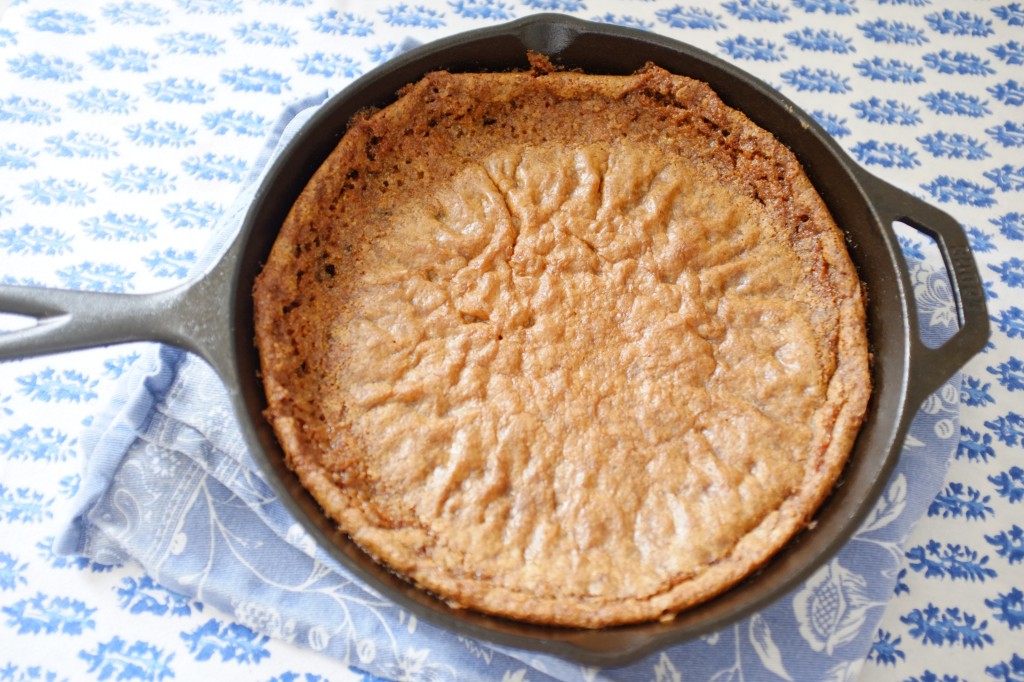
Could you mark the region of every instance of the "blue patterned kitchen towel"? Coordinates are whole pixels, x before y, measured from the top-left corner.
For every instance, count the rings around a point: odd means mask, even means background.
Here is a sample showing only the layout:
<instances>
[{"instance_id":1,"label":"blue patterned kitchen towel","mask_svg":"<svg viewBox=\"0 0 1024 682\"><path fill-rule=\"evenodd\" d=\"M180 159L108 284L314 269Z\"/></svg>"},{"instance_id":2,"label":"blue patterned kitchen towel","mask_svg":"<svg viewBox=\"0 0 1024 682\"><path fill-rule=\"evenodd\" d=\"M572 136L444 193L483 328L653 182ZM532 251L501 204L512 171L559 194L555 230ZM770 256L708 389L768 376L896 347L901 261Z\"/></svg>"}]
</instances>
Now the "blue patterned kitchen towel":
<instances>
[{"instance_id":1,"label":"blue patterned kitchen towel","mask_svg":"<svg viewBox=\"0 0 1024 682\"><path fill-rule=\"evenodd\" d=\"M117 398L82 437L88 459L72 517L54 547L59 552L86 556L100 563L136 561L160 584L230 614L240 636L271 636L326 653L379 678L399 680L766 680L853 680L877 641L876 628L887 601L901 590L900 561L906 536L939 490L959 433L960 377L956 376L926 402L915 419L899 463L884 494L856 536L833 559L793 593L742 622L622 668L598 670L545 655L499 647L461 637L422 622L368 588L319 549L278 500L245 448L221 382L203 361L178 349L153 345L124 378ZM922 325L933 346L956 329L957 318L944 273L924 262L919 240L903 239L919 304ZM267 144L258 167L264 166L325 98L318 95L287 110ZM236 232L259 177L255 177L223 220L198 272L218 258Z\"/></svg>"}]
</instances>

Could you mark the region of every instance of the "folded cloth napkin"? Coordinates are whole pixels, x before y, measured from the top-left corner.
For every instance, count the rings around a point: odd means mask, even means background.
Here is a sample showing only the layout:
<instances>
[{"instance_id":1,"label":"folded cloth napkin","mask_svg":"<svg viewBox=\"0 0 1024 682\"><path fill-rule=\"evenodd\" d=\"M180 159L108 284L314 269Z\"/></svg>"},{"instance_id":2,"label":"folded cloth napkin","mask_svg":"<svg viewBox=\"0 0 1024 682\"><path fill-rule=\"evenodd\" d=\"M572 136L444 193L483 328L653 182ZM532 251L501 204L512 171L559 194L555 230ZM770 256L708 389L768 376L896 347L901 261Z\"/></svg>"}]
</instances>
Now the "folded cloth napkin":
<instances>
[{"instance_id":1,"label":"folded cloth napkin","mask_svg":"<svg viewBox=\"0 0 1024 682\"><path fill-rule=\"evenodd\" d=\"M54 547L60 553L82 555L104 564L136 560L159 584L221 610L250 629L328 654L380 678L428 680L530 679L689 680L853 680L870 651L885 604L900 587L901 544L940 488L959 433L959 375L952 379L925 404L915 419L900 460L885 493L856 536L800 588L746 620L698 640L679 645L622 668L596 670L553 657L476 642L422 622L368 588L319 548L277 499L243 443L221 382L204 362L180 350L153 344L123 379L118 395L81 438L88 459L72 515ZM928 345L937 345L956 329L956 316L944 272L925 264L918 241L904 240ZM322 95L298 103L283 114L255 167L264 167L327 97ZM236 233L260 175L255 172L249 185L223 219L199 272L216 260Z\"/></svg>"}]
</instances>

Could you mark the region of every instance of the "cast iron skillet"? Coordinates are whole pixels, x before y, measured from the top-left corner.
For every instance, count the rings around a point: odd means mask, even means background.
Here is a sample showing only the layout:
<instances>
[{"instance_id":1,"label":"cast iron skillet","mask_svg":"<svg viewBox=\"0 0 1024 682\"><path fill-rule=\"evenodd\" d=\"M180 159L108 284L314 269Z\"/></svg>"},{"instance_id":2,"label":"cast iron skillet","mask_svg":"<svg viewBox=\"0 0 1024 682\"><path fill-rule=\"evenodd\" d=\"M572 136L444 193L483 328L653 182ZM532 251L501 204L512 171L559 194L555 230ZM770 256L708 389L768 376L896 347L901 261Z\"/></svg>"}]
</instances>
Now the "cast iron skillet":
<instances>
[{"instance_id":1,"label":"cast iron skillet","mask_svg":"<svg viewBox=\"0 0 1024 682\"><path fill-rule=\"evenodd\" d=\"M862 171L811 118L770 87L707 53L656 34L553 15L536 15L507 24L463 33L412 50L370 72L328 101L285 149L260 185L236 240L214 267L196 280L171 291L146 295L118 295L0 286L0 309L37 318L36 326L0 336L0 360L129 341L152 340L177 345L200 355L217 371L227 387L245 440L284 502L316 540L369 585L423 619L462 634L512 646L548 652L590 664L622 665L656 649L716 630L763 607L803 581L847 540L878 498L899 455L909 423L922 401L986 344L989 326L980 278L962 228L948 215ZM875 393L844 478L817 516L816 527L793 540L759 573L717 598L680 614L676 620L596 630L581 630L528 625L454 609L400 580L373 561L336 530L286 466L274 434L261 415L266 403L254 347L252 287L286 214L305 184L343 135L350 117L360 109L390 102L399 88L438 68L454 71L525 69L527 49L546 54L558 65L595 73L630 74L650 60L671 71L708 82L727 104L741 111L793 149L847 237L852 257L867 288ZM929 349L920 340L912 286L892 226L894 220L909 224L937 241L949 275L962 326L941 348Z\"/></svg>"}]
</instances>

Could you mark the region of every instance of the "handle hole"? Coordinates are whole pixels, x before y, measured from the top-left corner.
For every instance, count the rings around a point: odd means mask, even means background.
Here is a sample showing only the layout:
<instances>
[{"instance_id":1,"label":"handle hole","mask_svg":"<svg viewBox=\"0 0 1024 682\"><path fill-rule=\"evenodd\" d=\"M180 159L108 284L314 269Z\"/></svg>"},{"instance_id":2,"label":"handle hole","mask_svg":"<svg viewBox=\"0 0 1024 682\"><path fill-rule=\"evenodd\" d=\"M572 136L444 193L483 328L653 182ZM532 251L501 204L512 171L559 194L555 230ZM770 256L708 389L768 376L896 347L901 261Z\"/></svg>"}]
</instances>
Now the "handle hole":
<instances>
[{"instance_id":1,"label":"handle hole","mask_svg":"<svg viewBox=\"0 0 1024 682\"><path fill-rule=\"evenodd\" d=\"M37 318L32 316L5 312L0 312L0 334L19 331L33 327L40 321Z\"/></svg>"},{"instance_id":2,"label":"handle hole","mask_svg":"<svg viewBox=\"0 0 1024 682\"><path fill-rule=\"evenodd\" d=\"M949 273L937 242L928 232L901 221L894 221L892 226L898 238L904 259L908 267L917 309L919 338L927 348L938 348L964 325L963 315L953 294Z\"/></svg>"}]
</instances>

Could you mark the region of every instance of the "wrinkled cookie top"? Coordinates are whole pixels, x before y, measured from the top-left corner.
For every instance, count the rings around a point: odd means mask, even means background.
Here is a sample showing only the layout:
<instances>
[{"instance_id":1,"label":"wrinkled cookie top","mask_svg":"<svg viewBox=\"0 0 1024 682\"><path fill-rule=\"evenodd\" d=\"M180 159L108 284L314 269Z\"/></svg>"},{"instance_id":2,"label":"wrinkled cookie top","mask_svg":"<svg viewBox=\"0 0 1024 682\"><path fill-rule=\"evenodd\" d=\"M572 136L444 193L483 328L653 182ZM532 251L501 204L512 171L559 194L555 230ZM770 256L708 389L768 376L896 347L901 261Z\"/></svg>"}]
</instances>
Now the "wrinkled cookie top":
<instances>
[{"instance_id":1,"label":"wrinkled cookie top","mask_svg":"<svg viewBox=\"0 0 1024 682\"><path fill-rule=\"evenodd\" d=\"M791 152L699 83L650 67L631 77L593 76L575 73L433 74L404 90L395 104L359 118L298 200L256 286L257 333L269 403L268 414L293 468L332 518L377 560L455 605L534 622L592 627L664 617L726 589L758 566L806 524L834 482L852 446L868 397L867 346L860 286L839 232Z\"/></svg>"}]
</instances>

